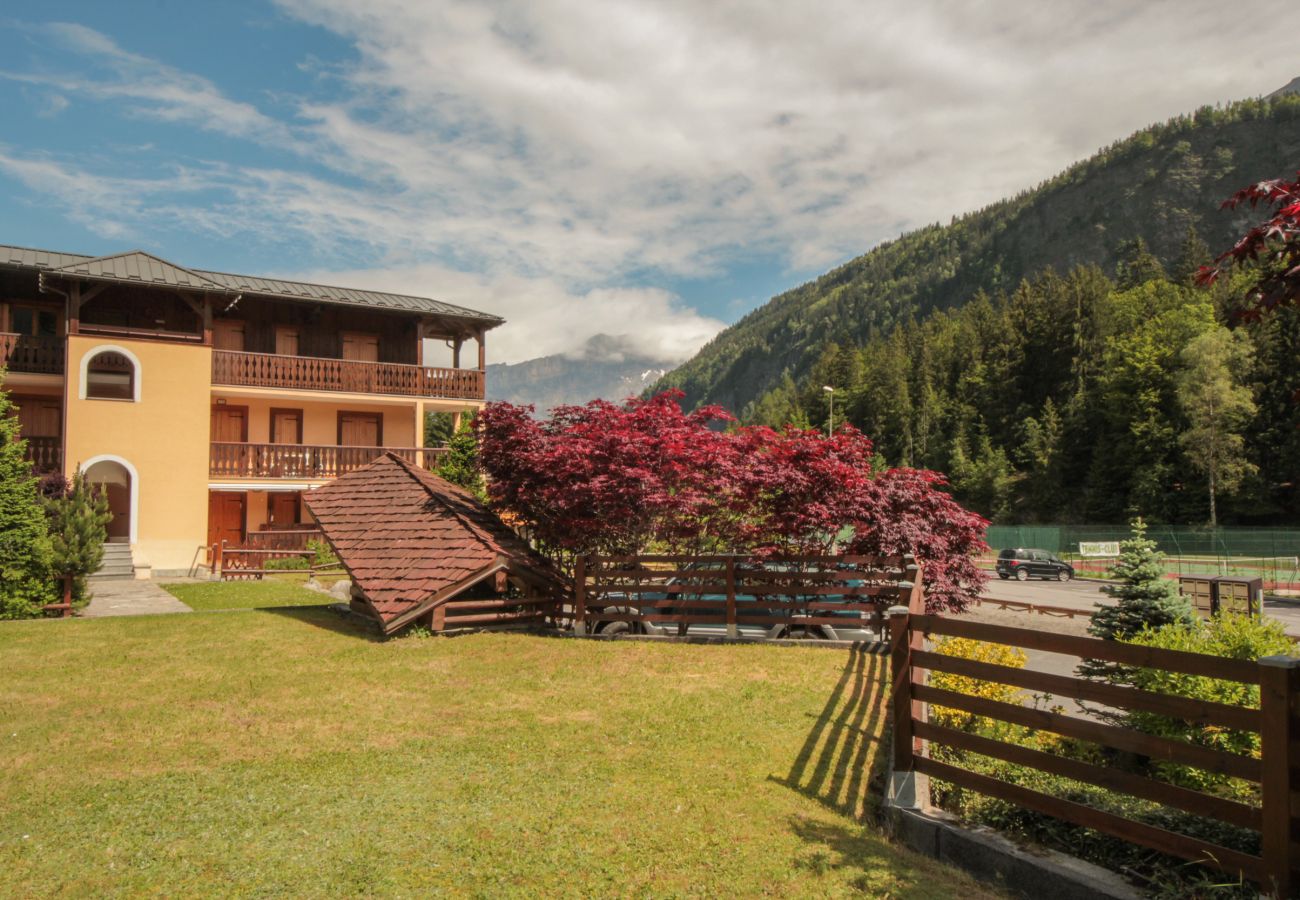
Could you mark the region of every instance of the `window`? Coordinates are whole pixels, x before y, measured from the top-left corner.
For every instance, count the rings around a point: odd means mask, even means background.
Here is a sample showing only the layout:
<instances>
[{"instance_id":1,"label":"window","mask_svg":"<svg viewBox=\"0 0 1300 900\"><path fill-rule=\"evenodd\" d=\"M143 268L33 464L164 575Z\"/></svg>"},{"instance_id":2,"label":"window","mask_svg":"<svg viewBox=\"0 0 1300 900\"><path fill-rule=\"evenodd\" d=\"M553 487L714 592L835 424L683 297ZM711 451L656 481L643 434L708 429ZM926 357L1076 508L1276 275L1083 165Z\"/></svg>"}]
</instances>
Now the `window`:
<instances>
[{"instance_id":1,"label":"window","mask_svg":"<svg viewBox=\"0 0 1300 900\"><path fill-rule=\"evenodd\" d=\"M134 363L126 355L113 351L103 351L94 355L86 365L85 392L87 398L97 399L136 400L136 372Z\"/></svg>"},{"instance_id":2,"label":"window","mask_svg":"<svg viewBox=\"0 0 1300 900\"><path fill-rule=\"evenodd\" d=\"M12 310L12 330L18 334L30 336L57 336L58 314L51 310L28 306L16 306Z\"/></svg>"}]
</instances>

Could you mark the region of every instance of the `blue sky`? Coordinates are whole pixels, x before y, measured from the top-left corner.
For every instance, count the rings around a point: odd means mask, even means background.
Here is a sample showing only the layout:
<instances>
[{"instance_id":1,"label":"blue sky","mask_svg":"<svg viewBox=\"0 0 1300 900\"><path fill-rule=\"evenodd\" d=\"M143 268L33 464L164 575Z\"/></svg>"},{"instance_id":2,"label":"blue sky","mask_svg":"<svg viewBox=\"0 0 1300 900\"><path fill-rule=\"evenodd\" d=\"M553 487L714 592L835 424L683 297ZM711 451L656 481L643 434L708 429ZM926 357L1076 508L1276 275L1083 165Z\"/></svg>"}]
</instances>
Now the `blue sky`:
<instances>
[{"instance_id":1,"label":"blue sky","mask_svg":"<svg viewBox=\"0 0 1300 900\"><path fill-rule=\"evenodd\" d=\"M595 333L621 334L663 361L682 360L719 329L775 294L908 229L984 205L1039 181L1134 129L1200 105L1267 93L1300 74L1284 55L1256 52L1258 22L1284 16L1287 3L1261 3L1253 16L1224 20L1219 3L907 4L533 0L472 3L401 0L289 0L206 3L118 0L113 3L0 3L0 242L94 253L141 247L192 267L294 276L433 296L507 316L489 349L497 362L577 349Z\"/></svg>"}]
</instances>

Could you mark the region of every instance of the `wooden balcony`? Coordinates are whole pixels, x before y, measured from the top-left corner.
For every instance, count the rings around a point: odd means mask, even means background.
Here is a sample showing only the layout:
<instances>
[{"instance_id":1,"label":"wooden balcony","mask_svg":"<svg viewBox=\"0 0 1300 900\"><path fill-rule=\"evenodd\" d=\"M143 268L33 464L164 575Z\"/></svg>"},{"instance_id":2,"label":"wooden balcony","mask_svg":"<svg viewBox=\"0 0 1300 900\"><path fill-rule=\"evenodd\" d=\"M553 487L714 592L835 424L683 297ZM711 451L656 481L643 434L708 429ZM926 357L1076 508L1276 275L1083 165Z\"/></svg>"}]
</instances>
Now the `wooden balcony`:
<instances>
[{"instance_id":1,"label":"wooden balcony","mask_svg":"<svg viewBox=\"0 0 1300 900\"><path fill-rule=\"evenodd\" d=\"M409 448L222 442L212 442L210 452L210 477L229 478L276 478L317 480L333 478L368 464L388 452L430 469L435 468L440 457L447 452L446 448Z\"/></svg>"},{"instance_id":2,"label":"wooden balcony","mask_svg":"<svg viewBox=\"0 0 1300 900\"><path fill-rule=\"evenodd\" d=\"M214 350L212 384L223 385L391 395L425 398L485 400L484 371L476 369L434 368L402 364Z\"/></svg>"},{"instance_id":3,"label":"wooden balcony","mask_svg":"<svg viewBox=\"0 0 1300 900\"><path fill-rule=\"evenodd\" d=\"M65 343L63 338L53 337L37 337L5 332L0 332L0 366L14 372L45 374L63 374L65 365Z\"/></svg>"},{"instance_id":4,"label":"wooden balcony","mask_svg":"<svg viewBox=\"0 0 1300 900\"><path fill-rule=\"evenodd\" d=\"M38 436L25 438L27 445L25 457L33 462L33 472L38 475L54 472L61 472L63 467L63 453L62 438Z\"/></svg>"}]
</instances>

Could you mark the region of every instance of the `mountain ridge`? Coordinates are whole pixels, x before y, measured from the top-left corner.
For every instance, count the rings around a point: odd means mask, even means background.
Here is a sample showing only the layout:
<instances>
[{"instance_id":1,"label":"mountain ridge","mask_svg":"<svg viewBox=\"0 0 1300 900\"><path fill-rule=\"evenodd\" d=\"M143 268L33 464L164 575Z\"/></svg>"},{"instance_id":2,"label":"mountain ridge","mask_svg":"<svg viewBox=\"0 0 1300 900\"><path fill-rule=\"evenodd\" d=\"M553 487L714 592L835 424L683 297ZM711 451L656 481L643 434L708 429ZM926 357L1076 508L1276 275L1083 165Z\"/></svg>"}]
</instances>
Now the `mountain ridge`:
<instances>
[{"instance_id":1,"label":"mountain ridge","mask_svg":"<svg viewBox=\"0 0 1300 900\"><path fill-rule=\"evenodd\" d=\"M721 332L688 361L659 380L652 389L681 388L689 406L718 402L748 419L758 401L786 379L805 379L820 353L831 343L861 346L906 321L963 305L980 294L1013 289L1021 280L1049 268L1060 272L1088 263L1114 272L1123 245L1144 238L1158 259L1172 263L1191 229L1214 247L1227 246L1251 219L1250 210L1221 211L1221 201L1244 183L1290 174L1300 166L1300 97L1287 87L1266 98L1239 101L1222 108L1206 107L1138 131L1034 187L943 224L928 225L881 244L812 281L778 295Z\"/></svg>"}]
</instances>

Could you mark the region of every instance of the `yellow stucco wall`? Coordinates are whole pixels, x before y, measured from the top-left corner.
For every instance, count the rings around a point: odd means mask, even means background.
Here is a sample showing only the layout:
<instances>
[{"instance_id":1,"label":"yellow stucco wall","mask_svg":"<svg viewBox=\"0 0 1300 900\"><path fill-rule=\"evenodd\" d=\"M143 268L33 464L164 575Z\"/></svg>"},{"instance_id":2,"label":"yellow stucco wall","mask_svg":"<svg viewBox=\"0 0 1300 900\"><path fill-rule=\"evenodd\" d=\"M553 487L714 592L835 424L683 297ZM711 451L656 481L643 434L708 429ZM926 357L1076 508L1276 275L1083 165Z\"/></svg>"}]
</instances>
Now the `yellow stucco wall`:
<instances>
[{"instance_id":1,"label":"yellow stucco wall","mask_svg":"<svg viewBox=\"0 0 1300 900\"><path fill-rule=\"evenodd\" d=\"M416 415L414 402L402 405L369 403L352 400L331 403L302 401L296 398L288 391L273 395L254 395L250 394L218 396L213 402L225 401L227 405L248 407L248 441L254 443L270 442L270 409L299 409L303 411L303 444L335 446L338 442L338 411L383 413L383 445L393 447L416 447L415 426Z\"/></svg>"},{"instance_id":2,"label":"yellow stucco wall","mask_svg":"<svg viewBox=\"0 0 1300 900\"><path fill-rule=\"evenodd\" d=\"M114 456L131 463L138 476L134 550L137 566L150 565L155 572L188 570L207 535L209 431L210 421L211 349L203 346L75 335L69 336L65 402L66 442L65 466L69 475L97 457ZM121 347L139 360L140 401L80 399L83 360L105 346Z\"/></svg>"}]
</instances>

